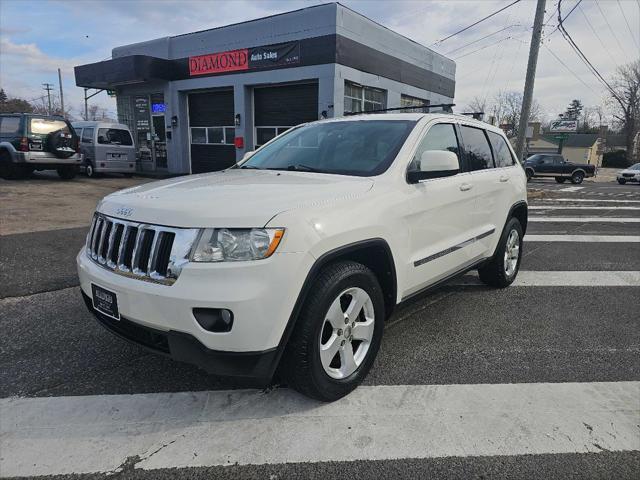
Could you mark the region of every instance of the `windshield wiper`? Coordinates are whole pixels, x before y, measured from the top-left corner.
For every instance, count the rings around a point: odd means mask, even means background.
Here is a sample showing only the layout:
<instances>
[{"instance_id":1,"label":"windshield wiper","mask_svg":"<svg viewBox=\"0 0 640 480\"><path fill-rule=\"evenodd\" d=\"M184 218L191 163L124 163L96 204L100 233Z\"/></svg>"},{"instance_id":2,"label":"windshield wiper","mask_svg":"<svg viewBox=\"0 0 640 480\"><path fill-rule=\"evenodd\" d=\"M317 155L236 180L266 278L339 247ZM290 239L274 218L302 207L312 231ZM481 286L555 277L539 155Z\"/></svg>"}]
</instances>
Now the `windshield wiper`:
<instances>
[{"instance_id":1,"label":"windshield wiper","mask_svg":"<svg viewBox=\"0 0 640 480\"><path fill-rule=\"evenodd\" d=\"M235 168L246 169L256 169L258 170L262 168L256 166L250 165L243 165Z\"/></svg>"},{"instance_id":2,"label":"windshield wiper","mask_svg":"<svg viewBox=\"0 0 640 480\"><path fill-rule=\"evenodd\" d=\"M271 168L269 170L277 170L296 171L300 171L318 173L325 173L323 170L303 164L296 164L292 165L289 165L285 167Z\"/></svg>"}]
</instances>

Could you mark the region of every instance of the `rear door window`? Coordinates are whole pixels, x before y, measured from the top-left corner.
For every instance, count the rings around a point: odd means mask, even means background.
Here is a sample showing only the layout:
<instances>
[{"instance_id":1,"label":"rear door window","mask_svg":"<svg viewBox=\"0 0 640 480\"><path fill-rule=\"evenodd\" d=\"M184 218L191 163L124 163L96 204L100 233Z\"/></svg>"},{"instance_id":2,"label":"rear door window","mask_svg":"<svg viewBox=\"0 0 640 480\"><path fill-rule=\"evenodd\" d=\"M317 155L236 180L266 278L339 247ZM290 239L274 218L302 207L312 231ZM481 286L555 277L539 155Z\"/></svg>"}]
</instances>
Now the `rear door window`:
<instances>
[{"instance_id":1,"label":"rear door window","mask_svg":"<svg viewBox=\"0 0 640 480\"><path fill-rule=\"evenodd\" d=\"M20 125L20 117L6 116L8 117L0 117L0 134L4 136L9 135L16 135L19 133Z\"/></svg>"},{"instance_id":2,"label":"rear door window","mask_svg":"<svg viewBox=\"0 0 640 480\"><path fill-rule=\"evenodd\" d=\"M133 142L130 134L128 130L108 128L99 128L98 131L98 144L130 146L133 145Z\"/></svg>"},{"instance_id":3,"label":"rear door window","mask_svg":"<svg viewBox=\"0 0 640 480\"><path fill-rule=\"evenodd\" d=\"M62 131L65 133L71 133L70 128L64 120L43 118L32 117L29 122L30 128L29 127L30 133L38 135L47 135L50 133L58 131Z\"/></svg>"},{"instance_id":4,"label":"rear door window","mask_svg":"<svg viewBox=\"0 0 640 480\"><path fill-rule=\"evenodd\" d=\"M82 134L82 143L93 143L94 128L84 128Z\"/></svg>"},{"instance_id":5,"label":"rear door window","mask_svg":"<svg viewBox=\"0 0 640 480\"><path fill-rule=\"evenodd\" d=\"M505 139L500 135L493 132L487 132L489 138L492 146L496 165L497 168L511 166L515 164L515 161Z\"/></svg>"},{"instance_id":6,"label":"rear door window","mask_svg":"<svg viewBox=\"0 0 640 480\"><path fill-rule=\"evenodd\" d=\"M479 128L471 127L465 125L461 125L461 131L469 168L472 171L488 169L494 167L492 153L485 131Z\"/></svg>"}]
</instances>

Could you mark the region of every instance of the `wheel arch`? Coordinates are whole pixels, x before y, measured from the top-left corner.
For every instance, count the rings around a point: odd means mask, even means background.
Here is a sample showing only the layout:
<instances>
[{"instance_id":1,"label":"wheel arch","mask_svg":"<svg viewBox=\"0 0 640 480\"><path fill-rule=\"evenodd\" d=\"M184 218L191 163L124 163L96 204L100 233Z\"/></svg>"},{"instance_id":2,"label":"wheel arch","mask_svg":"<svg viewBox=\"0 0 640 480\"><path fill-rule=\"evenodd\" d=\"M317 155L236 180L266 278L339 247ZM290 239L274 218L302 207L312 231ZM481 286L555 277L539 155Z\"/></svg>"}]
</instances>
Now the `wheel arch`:
<instances>
[{"instance_id":1,"label":"wheel arch","mask_svg":"<svg viewBox=\"0 0 640 480\"><path fill-rule=\"evenodd\" d=\"M577 168L576 168L572 171L571 175L572 177L575 173L580 172L586 177L587 173L583 168L579 167Z\"/></svg>"},{"instance_id":2,"label":"wheel arch","mask_svg":"<svg viewBox=\"0 0 640 480\"><path fill-rule=\"evenodd\" d=\"M510 218L514 217L518 219L521 225L523 230L523 234L525 234L527 229L528 219L528 203L522 200L517 202L511 206L505 224Z\"/></svg>"},{"instance_id":3,"label":"wheel arch","mask_svg":"<svg viewBox=\"0 0 640 480\"><path fill-rule=\"evenodd\" d=\"M394 259L388 243L383 238L371 238L344 245L329 251L318 257L310 269L303 283L278 346L272 369L272 375L276 371L290 337L295 327L297 318L315 281L324 267L332 263L344 260L356 261L370 268L376 275L383 291L386 319L390 316L395 306L397 297L397 279Z\"/></svg>"}]
</instances>

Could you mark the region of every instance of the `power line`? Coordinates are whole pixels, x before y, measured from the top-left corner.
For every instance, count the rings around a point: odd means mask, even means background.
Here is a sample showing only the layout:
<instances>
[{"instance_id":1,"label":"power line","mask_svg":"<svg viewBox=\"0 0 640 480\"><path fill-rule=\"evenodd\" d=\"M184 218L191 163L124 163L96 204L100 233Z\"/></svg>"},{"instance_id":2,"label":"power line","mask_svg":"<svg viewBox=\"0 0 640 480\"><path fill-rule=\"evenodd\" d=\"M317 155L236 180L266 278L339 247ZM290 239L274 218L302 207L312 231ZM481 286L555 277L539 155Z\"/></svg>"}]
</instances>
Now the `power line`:
<instances>
[{"instance_id":1,"label":"power line","mask_svg":"<svg viewBox=\"0 0 640 480\"><path fill-rule=\"evenodd\" d=\"M454 60L457 60L473 54L502 42L513 38L512 36L508 36L498 40L495 42L486 45L482 47L462 55L454 58Z\"/></svg>"},{"instance_id":2,"label":"power line","mask_svg":"<svg viewBox=\"0 0 640 480\"><path fill-rule=\"evenodd\" d=\"M566 20L580 4L581 4L582 0L579 0L564 18L563 21L567 21ZM547 39L556 32L560 28L560 24L558 24L552 32L545 36L545 39ZM562 0L559 0L557 4L556 3L556 7L558 7Z\"/></svg>"},{"instance_id":3,"label":"power line","mask_svg":"<svg viewBox=\"0 0 640 480\"><path fill-rule=\"evenodd\" d=\"M597 0L594 0L594 2L598 8L601 14L604 19L607 26L612 35L618 44L622 53L626 55L624 48L613 30L606 16L602 10Z\"/></svg>"},{"instance_id":4,"label":"power line","mask_svg":"<svg viewBox=\"0 0 640 480\"><path fill-rule=\"evenodd\" d=\"M640 50L640 46L636 40L635 35L634 35L626 17L625 13L622 7L620 0L617 0L617 3L622 15L628 29L631 37L638 50Z\"/></svg>"},{"instance_id":5,"label":"power line","mask_svg":"<svg viewBox=\"0 0 640 480\"><path fill-rule=\"evenodd\" d=\"M564 66L566 70L570 73L579 81L594 93L599 94L572 70L545 44L543 44L543 45L560 64Z\"/></svg>"},{"instance_id":6,"label":"power line","mask_svg":"<svg viewBox=\"0 0 640 480\"><path fill-rule=\"evenodd\" d=\"M605 85L615 99L622 105L624 102L620 99L615 91L606 80L586 57L566 30L563 24L564 19L561 16L561 6L562 0L559 0L557 9L558 15L559 28L564 38L570 45L574 51L590 70L599 80L604 85Z\"/></svg>"},{"instance_id":7,"label":"power line","mask_svg":"<svg viewBox=\"0 0 640 480\"><path fill-rule=\"evenodd\" d=\"M610 53L599 35L593 26L588 17L585 13L581 6L579 9L585 20L588 25L596 38L598 39L603 48L606 52Z\"/></svg>"},{"instance_id":8,"label":"power line","mask_svg":"<svg viewBox=\"0 0 640 480\"><path fill-rule=\"evenodd\" d=\"M520 2L522 0L516 0L508 5L507 5L485 17L464 28L451 34L444 38L437 41L428 47L432 47L441 43L473 27L494 16L512 6Z\"/></svg>"},{"instance_id":9,"label":"power line","mask_svg":"<svg viewBox=\"0 0 640 480\"><path fill-rule=\"evenodd\" d=\"M479 42L485 39L502 32L510 28L512 28L518 26L523 26L520 24L515 24L508 26L501 29L493 32L480 38L463 45L455 49L448 52L444 53L445 56L451 54L455 52L463 49L469 46Z\"/></svg>"}]
</instances>

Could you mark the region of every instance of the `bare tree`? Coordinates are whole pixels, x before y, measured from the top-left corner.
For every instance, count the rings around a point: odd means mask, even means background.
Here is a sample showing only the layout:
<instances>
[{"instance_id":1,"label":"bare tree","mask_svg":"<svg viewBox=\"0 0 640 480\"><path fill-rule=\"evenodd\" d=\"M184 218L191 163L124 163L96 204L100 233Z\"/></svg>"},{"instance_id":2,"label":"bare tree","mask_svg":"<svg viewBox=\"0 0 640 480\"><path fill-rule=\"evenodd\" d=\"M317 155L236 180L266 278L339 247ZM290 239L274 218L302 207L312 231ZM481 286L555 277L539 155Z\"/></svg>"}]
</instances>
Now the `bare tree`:
<instances>
[{"instance_id":1,"label":"bare tree","mask_svg":"<svg viewBox=\"0 0 640 480\"><path fill-rule=\"evenodd\" d=\"M513 137L517 136L523 97L521 93L510 91L500 91L495 95L491 112L494 117L495 117L498 125L502 124L508 126L504 129L509 137ZM534 99L532 103L528 122L539 120L541 113L541 108L538 102Z\"/></svg>"},{"instance_id":2,"label":"bare tree","mask_svg":"<svg viewBox=\"0 0 640 480\"><path fill-rule=\"evenodd\" d=\"M633 62L619 67L611 83L613 90L611 94L611 104L614 112L613 114L615 121L620 127L625 138L626 152L627 161L630 165L633 161L634 140L640 129L640 59Z\"/></svg>"}]
</instances>

